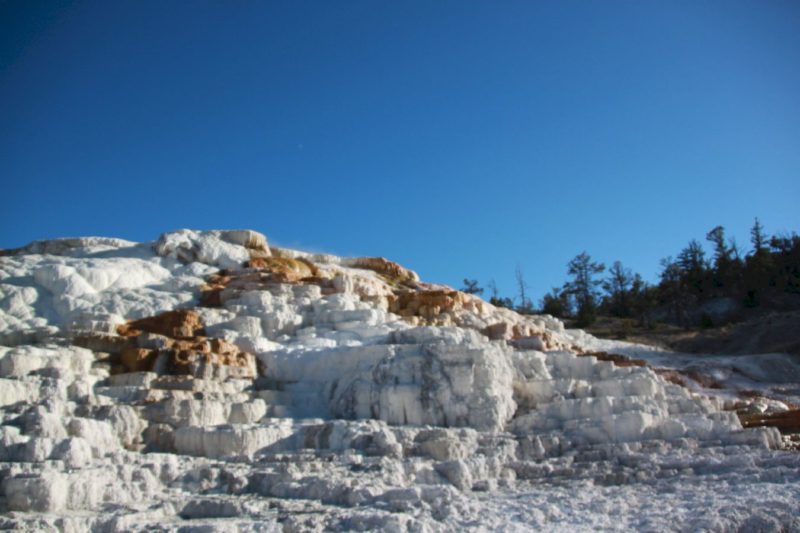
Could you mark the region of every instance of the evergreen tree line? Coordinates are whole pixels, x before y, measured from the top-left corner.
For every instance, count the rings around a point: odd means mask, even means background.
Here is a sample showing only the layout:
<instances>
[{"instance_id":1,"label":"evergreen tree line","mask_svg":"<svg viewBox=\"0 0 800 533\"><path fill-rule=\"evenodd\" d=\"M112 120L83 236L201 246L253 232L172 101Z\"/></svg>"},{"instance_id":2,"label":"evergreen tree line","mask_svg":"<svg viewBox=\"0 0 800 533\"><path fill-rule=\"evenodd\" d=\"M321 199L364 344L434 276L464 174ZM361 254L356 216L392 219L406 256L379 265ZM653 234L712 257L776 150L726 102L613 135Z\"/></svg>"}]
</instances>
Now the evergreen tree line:
<instances>
[{"instance_id":1,"label":"evergreen tree line","mask_svg":"<svg viewBox=\"0 0 800 533\"><path fill-rule=\"evenodd\" d=\"M692 312L704 303L716 298L732 298L748 307L775 307L780 300L780 295L788 293L800 294L800 237L796 234L767 236L757 217L751 231L751 249L745 254L733 239L726 239L724 227L718 225L706 234L706 240L712 244L713 254L708 257L701 243L694 239L674 257L663 258L658 284L649 284L617 260L607 269L603 263L595 262L585 250L567 264L568 281L561 287L555 287L540 300L538 309L530 300L522 270L518 265L516 272L518 294L516 299L500 296L493 281L489 283L489 302L495 305L514 309L522 313L545 313L561 318L575 319L578 326L589 326L600 315L636 319L641 327L653 326L654 316L661 316L678 325L689 326L692 322ZM483 294L484 290L476 280L464 279L463 291L473 294Z\"/></svg>"}]
</instances>

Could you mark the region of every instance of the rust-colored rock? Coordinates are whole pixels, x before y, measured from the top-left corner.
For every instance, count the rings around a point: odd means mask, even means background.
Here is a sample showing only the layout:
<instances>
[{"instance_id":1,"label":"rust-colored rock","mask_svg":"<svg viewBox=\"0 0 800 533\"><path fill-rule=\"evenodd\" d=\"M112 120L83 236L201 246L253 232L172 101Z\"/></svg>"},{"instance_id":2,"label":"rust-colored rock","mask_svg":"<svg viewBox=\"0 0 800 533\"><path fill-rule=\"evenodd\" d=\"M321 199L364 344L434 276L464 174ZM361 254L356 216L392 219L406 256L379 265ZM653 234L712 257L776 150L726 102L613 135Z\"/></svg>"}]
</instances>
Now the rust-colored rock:
<instances>
[{"instance_id":1,"label":"rust-colored rock","mask_svg":"<svg viewBox=\"0 0 800 533\"><path fill-rule=\"evenodd\" d=\"M686 387L686 381L685 377L678 371L673 369L661 368L655 368L654 371L656 373L665 379L665 380L677 385Z\"/></svg>"},{"instance_id":2,"label":"rust-colored rock","mask_svg":"<svg viewBox=\"0 0 800 533\"><path fill-rule=\"evenodd\" d=\"M404 317L414 324L422 324L446 326L458 324L458 317L463 312L471 312L480 315L487 315L493 307L480 299L460 291L440 286L430 289L421 289L422 283L415 289L397 289L391 294L386 297L387 305L389 311ZM532 335L532 330L526 326L498 325L486 327L483 332L493 338L509 338Z\"/></svg>"},{"instance_id":3,"label":"rust-colored rock","mask_svg":"<svg viewBox=\"0 0 800 533\"><path fill-rule=\"evenodd\" d=\"M152 371L154 367L157 356L157 352L153 350L133 347L126 347L119 353L119 362L127 372L135 372Z\"/></svg>"},{"instance_id":4,"label":"rust-colored rock","mask_svg":"<svg viewBox=\"0 0 800 533\"><path fill-rule=\"evenodd\" d=\"M201 288L200 305L204 307L221 307L223 302L223 291L228 291L230 297L235 297L236 293L241 291L266 290L278 284L284 283L301 284L311 284L320 286L323 292L333 293L333 283L331 279L320 277L315 266L306 260L283 259L273 257L264 259L252 260L252 270L236 272L221 272L210 277L205 285Z\"/></svg>"},{"instance_id":5,"label":"rust-colored rock","mask_svg":"<svg viewBox=\"0 0 800 533\"><path fill-rule=\"evenodd\" d=\"M302 258L262 257L254 257L247 263L247 267L264 270L268 271L278 281L293 283L298 282L305 278L312 278L317 276L318 271L312 262Z\"/></svg>"},{"instance_id":6,"label":"rust-colored rock","mask_svg":"<svg viewBox=\"0 0 800 533\"><path fill-rule=\"evenodd\" d=\"M352 266L377 272L390 280L398 283L419 281L418 275L414 272L396 263L382 257L362 257L355 260Z\"/></svg>"},{"instance_id":7,"label":"rust-colored rock","mask_svg":"<svg viewBox=\"0 0 800 533\"><path fill-rule=\"evenodd\" d=\"M144 332L157 334L175 338L185 338L197 336L203 333L203 326L199 315L194 310L177 310L167 312L154 316L132 321L122 325L117 328L118 333L123 336L136 336Z\"/></svg>"},{"instance_id":8,"label":"rust-colored rock","mask_svg":"<svg viewBox=\"0 0 800 533\"><path fill-rule=\"evenodd\" d=\"M461 309L466 299L466 294L453 290L431 290L429 291L402 291L389 298L389 311L404 316L418 316L427 320L433 320L440 314Z\"/></svg>"},{"instance_id":9,"label":"rust-colored rock","mask_svg":"<svg viewBox=\"0 0 800 533\"><path fill-rule=\"evenodd\" d=\"M191 310L172 311L130 322L119 327L118 332L127 344L121 344L115 359L118 369L129 372L148 371L177 375L192 375L198 377L232 377L252 379L256 377L256 363L253 355L241 350L236 346L222 339L204 337L202 324L198 314ZM163 336L159 349L147 349L136 346L137 337L146 333Z\"/></svg>"},{"instance_id":10,"label":"rust-colored rock","mask_svg":"<svg viewBox=\"0 0 800 533\"><path fill-rule=\"evenodd\" d=\"M195 339L176 340L170 344L169 348L163 351L166 356L165 369L168 374L178 375L193 374L197 372L198 367L211 365L232 367L242 369L237 373L237 377L255 378L255 359L253 355L242 351L234 345L221 339L199 337Z\"/></svg>"},{"instance_id":11,"label":"rust-colored rock","mask_svg":"<svg viewBox=\"0 0 800 533\"><path fill-rule=\"evenodd\" d=\"M226 288L234 277L224 270L209 277L205 284L200 288L200 306L207 307L222 307L221 295L222 291Z\"/></svg>"},{"instance_id":12,"label":"rust-colored rock","mask_svg":"<svg viewBox=\"0 0 800 533\"><path fill-rule=\"evenodd\" d=\"M740 414L739 417L741 422L744 427L757 427L770 426L778 428L781 432L800 432L800 409L795 409L776 413L764 414Z\"/></svg>"},{"instance_id":13,"label":"rust-colored rock","mask_svg":"<svg viewBox=\"0 0 800 533\"><path fill-rule=\"evenodd\" d=\"M164 348L157 350L127 346L114 357L119 372L135 372L152 371L172 375L192 375L203 378L206 374L220 375L219 370L213 367L226 367L226 374L236 377L252 379L256 377L256 361L253 355L241 350L236 346L222 339L201 337L177 339L166 339Z\"/></svg>"}]
</instances>

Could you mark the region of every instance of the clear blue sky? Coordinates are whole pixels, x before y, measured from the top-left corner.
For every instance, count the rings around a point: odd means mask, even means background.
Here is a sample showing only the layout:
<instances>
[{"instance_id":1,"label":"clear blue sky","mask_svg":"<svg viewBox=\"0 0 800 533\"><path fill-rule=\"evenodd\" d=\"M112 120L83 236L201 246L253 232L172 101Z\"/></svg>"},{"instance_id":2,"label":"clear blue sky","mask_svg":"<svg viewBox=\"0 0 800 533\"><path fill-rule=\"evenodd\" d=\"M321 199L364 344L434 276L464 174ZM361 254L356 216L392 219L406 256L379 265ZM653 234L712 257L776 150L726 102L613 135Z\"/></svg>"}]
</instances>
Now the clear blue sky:
<instances>
[{"instance_id":1,"label":"clear blue sky","mask_svg":"<svg viewBox=\"0 0 800 533\"><path fill-rule=\"evenodd\" d=\"M462 278L495 279L503 294L513 295L515 265L521 264L535 299L565 279L566 262L583 249L607 264L618 259L653 281L660 260L720 223L744 245L754 216L759 216L769 233L800 229L800 1L415 2L117 1L54 2L0 1L0 174L4 199L0 213L0 247L16 247L34 239L95 234L149 241L174 228L255 228L279 244L345 254L384 255L417 270L424 279L459 285Z\"/></svg>"}]
</instances>

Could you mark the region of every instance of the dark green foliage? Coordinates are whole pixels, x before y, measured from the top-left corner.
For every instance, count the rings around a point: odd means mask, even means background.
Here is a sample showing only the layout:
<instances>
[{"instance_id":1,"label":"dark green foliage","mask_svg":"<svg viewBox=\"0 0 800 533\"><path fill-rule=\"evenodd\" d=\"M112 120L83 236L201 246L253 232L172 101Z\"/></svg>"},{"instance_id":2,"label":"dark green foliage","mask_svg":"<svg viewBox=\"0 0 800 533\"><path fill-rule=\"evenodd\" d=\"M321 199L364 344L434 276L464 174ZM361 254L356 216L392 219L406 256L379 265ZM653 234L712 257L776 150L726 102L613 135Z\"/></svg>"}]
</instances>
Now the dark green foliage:
<instances>
[{"instance_id":1,"label":"dark green foliage","mask_svg":"<svg viewBox=\"0 0 800 533\"><path fill-rule=\"evenodd\" d=\"M565 284L564 289L571 295L575 302L577 326L586 326L592 324L596 318L599 298L600 294L598 288L603 282L592 277L603 272L606 267L601 263L593 262L588 254L584 251L571 260L568 264L568 273L574 278Z\"/></svg>"},{"instance_id":2,"label":"dark green foliage","mask_svg":"<svg viewBox=\"0 0 800 533\"><path fill-rule=\"evenodd\" d=\"M680 264L672 259L670 256L661 261L662 270L658 287L660 299L668 308L671 317L674 322L680 325L688 326L688 313L689 307L693 302L692 296L686 289L686 281L683 275Z\"/></svg>"},{"instance_id":3,"label":"dark green foliage","mask_svg":"<svg viewBox=\"0 0 800 533\"><path fill-rule=\"evenodd\" d=\"M493 305L497 307L502 307L510 309L514 309L514 304L512 299L507 297L491 297L489 302Z\"/></svg>"},{"instance_id":4,"label":"dark green foliage","mask_svg":"<svg viewBox=\"0 0 800 533\"><path fill-rule=\"evenodd\" d=\"M713 246L712 261L708 260L701 243L693 239L680 252L675 259L668 257L661 262L662 268L658 285L648 285L639 274L633 273L618 261L613 263L605 280L596 279L597 275L605 271L605 265L593 261L587 252L583 252L568 263L568 273L571 278L562 288L554 288L540 300L541 312L561 318L575 318L578 326L589 326L599 314L637 321L640 327L655 327L653 317L668 317L668 321L685 326L712 327L716 325L711 314L699 312L701 304L717 298L733 298L747 307L765 307L769 309L792 309L800 307L800 297L786 294L800 295L800 237L795 233L768 237L757 217L750 232L752 250L743 257L734 240L726 239L724 227L718 226L707 233L706 238ZM526 314L535 312L527 293L527 287L521 267L517 266L516 273L519 304L515 306L511 298L500 297L493 281L488 284L493 305L513 309ZM483 291L475 280L464 279L464 291L480 295Z\"/></svg>"},{"instance_id":5,"label":"dark green foliage","mask_svg":"<svg viewBox=\"0 0 800 533\"><path fill-rule=\"evenodd\" d=\"M767 244L767 239L763 232L763 228L757 217L751 230L751 241L753 248L752 253L746 257L743 276L745 293L744 304L748 307L755 307L759 305L763 292L771 286L775 286L777 280L774 275L775 265L775 259Z\"/></svg>"},{"instance_id":6,"label":"dark green foliage","mask_svg":"<svg viewBox=\"0 0 800 533\"><path fill-rule=\"evenodd\" d=\"M773 265L770 271L770 283L777 288L784 291L794 293L800 293L800 236L794 233L790 236L774 236L770 240L771 257L773 261Z\"/></svg>"},{"instance_id":7,"label":"dark green foliage","mask_svg":"<svg viewBox=\"0 0 800 533\"><path fill-rule=\"evenodd\" d=\"M724 230L724 226L717 226L709 231L706 236L707 240L713 243L714 247L714 252L715 266L719 267L720 264L730 260L731 256L731 252L725 242Z\"/></svg>"},{"instance_id":8,"label":"dark green foliage","mask_svg":"<svg viewBox=\"0 0 800 533\"><path fill-rule=\"evenodd\" d=\"M719 296L730 294L740 288L742 273L742 263L738 249L734 241L730 241L726 243L724 229L722 226L717 226L706 234L706 239L714 244L714 257L712 281L714 295Z\"/></svg>"},{"instance_id":9,"label":"dark green foliage","mask_svg":"<svg viewBox=\"0 0 800 533\"><path fill-rule=\"evenodd\" d=\"M657 288L648 285L641 277L638 273L634 275L630 293L631 306L633 317L637 319L639 326L649 328L653 326L651 315L651 311L657 304Z\"/></svg>"},{"instance_id":10,"label":"dark green foliage","mask_svg":"<svg viewBox=\"0 0 800 533\"><path fill-rule=\"evenodd\" d=\"M734 240L726 240L723 226L718 226L709 231L706 237L713 246L713 262L709 263L699 242L694 239L681 251L676 260L669 258L662 261L662 271L657 290L657 302L651 302L651 309L658 305L665 306L672 321L680 325L688 326L690 313L699 305L713 298L734 298L748 307L768 306L779 300L776 296L787 292L800 292L800 237L793 233L789 236L767 238L760 220L756 219L750 232L752 251L743 258ZM700 325L708 328L711 317L700 315Z\"/></svg>"},{"instance_id":11,"label":"dark green foliage","mask_svg":"<svg viewBox=\"0 0 800 533\"><path fill-rule=\"evenodd\" d=\"M484 293L484 289L478 286L478 281L473 279L469 279L465 278L463 281L464 286L460 290L468 294L477 294L479 295Z\"/></svg>"},{"instance_id":12,"label":"dark green foliage","mask_svg":"<svg viewBox=\"0 0 800 533\"><path fill-rule=\"evenodd\" d=\"M712 283L710 266L705 257L705 253L701 245L698 241L693 239L689 243L680 253L677 258L676 263L680 271L681 284L684 290L688 292L693 299L702 301L709 293Z\"/></svg>"},{"instance_id":13,"label":"dark green foliage","mask_svg":"<svg viewBox=\"0 0 800 533\"><path fill-rule=\"evenodd\" d=\"M608 276L602 285L608 296L604 302L604 306L610 315L618 317L630 317L632 312L630 292L634 277L630 270L623 267L621 261L615 261L608 272Z\"/></svg>"},{"instance_id":14,"label":"dark green foliage","mask_svg":"<svg viewBox=\"0 0 800 533\"><path fill-rule=\"evenodd\" d=\"M513 302L511 298L503 297L500 296L497 286L494 280L491 280L488 284L488 288L490 292L490 296L489 303L497 307L502 307L510 309L514 308Z\"/></svg>"},{"instance_id":15,"label":"dark green foliage","mask_svg":"<svg viewBox=\"0 0 800 533\"><path fill-rule=\"evenodd\" d=\"M766 238L763 231L763 227L760 223L759 219L756 216L751 232L751 243L753 247L753 255L755 256L764 254L767 250L766 243Z\"/></svg>"},{"instance_id":16,"label":"dark green foliage","mask_svg":"<svg viewBox=\"0 0 800 533\"><path fill-rule=\"evenodd\" d=\"M567 291L563 291L558 288L553 288L550 293L546 294L541 301L541 311L546 314L549 314L558 318L565 318L571 316L572 312L570 299Z\"/></svg>"}]
</instances>

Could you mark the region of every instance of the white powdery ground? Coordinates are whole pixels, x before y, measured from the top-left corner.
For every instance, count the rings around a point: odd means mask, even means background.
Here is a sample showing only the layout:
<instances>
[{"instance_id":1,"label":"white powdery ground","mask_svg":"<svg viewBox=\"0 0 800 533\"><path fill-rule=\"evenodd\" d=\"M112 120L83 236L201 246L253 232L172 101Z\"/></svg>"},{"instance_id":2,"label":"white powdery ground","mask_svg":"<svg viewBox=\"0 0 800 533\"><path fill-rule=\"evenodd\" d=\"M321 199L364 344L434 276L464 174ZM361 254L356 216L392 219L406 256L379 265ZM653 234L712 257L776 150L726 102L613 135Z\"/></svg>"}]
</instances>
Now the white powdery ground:
<instances>
[{"instance_id":1,"label":"white powdery ground","mask_svg":"<svg viewBox=\"0 0 800 533\"><path fill-rule=\"evenodd\" d=\"M576 349L643 352L643 348L603 343L548 317L524 317L480 303L444 313L447 326L419 327L388 311L393 284L354 260L282 250L282 256L310 260L327 284L249 283L221 291L219 307L198 307L207 335L224 339L257 356L263 370L255 379L221 370L183 377L148 371L110 374L105 345L73 346L77 336L109 336L125 321L198 305L201 287L220 267L238 271L256 248L268 254L264 236L248 231L196 232L186 230L163 235L157 242L138 244L104 237L37 242L0 261L0 528L120 531L160 529L186 531L356 529L447 531L457 527L490 530L682 530L737 531L800 530L800 460L798 454L780 451L780 437L774 429L743 430L724 400L708 398L662 380L648 368L622 367L573 353ZM511 321L548 340L548 346L533 337L514 346L479 333L494 324ZM142 341L156 346L165 341L152 334ZM757 371L747 378L759 383Z\"/></svg>"}]
</instances>

